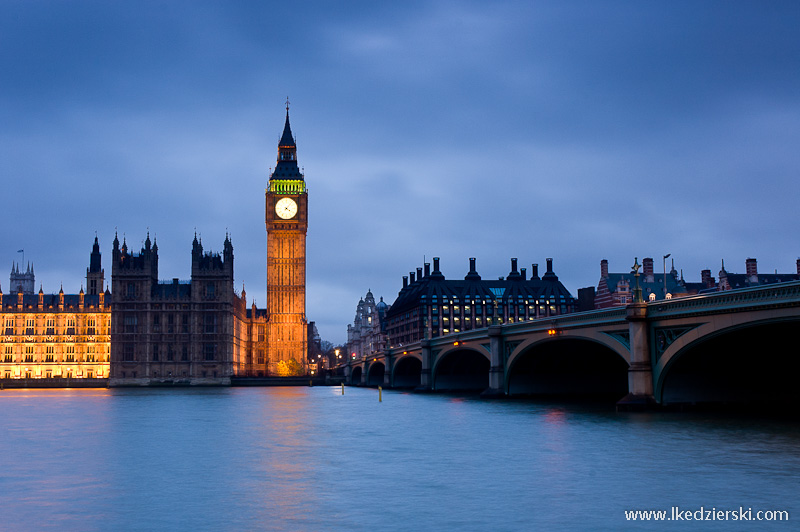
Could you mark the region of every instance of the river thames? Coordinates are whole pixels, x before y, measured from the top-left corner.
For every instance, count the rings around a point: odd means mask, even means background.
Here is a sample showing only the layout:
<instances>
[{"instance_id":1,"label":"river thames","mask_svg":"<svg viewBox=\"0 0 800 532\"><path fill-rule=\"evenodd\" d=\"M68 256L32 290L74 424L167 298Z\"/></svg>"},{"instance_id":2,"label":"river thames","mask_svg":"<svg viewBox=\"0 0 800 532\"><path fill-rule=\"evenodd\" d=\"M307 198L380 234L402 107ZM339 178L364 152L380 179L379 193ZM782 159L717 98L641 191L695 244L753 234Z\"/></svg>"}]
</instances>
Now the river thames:
<instances>
[{"instance_id":1,"label":"river thames","mask_svg":"<svg viewBox=\"0 0 800 532\"><path fill-rule=\"evenodd\" d=\"M3 430L0 440L0 530L222 530L353 531L422 530L455 531L605 530L797 530L800 513L800 425L794 421L693 413L616 413L612 407L515 400L489 401L465 396L431 395L384 391L381 403L376 389L326 387L277 388L121 389L73 390L2 390L0 396ZM670 509L751 511L752 521L628 522L624 511ZM788 512L789 521L756 521L756 512Z\"/></svg>"}]
</instances>

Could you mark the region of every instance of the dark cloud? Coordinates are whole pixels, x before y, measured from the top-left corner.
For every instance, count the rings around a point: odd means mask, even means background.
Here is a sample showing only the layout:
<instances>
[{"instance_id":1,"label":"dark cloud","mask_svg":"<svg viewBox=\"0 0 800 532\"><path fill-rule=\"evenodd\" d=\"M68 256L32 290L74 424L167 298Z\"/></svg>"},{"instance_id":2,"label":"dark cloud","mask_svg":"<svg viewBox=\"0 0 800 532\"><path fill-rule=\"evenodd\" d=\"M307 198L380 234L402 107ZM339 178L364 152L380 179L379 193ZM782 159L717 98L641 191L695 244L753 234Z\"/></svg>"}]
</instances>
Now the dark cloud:
<instances>
[{"instance_id":1,"label":"dark cloud","mask_svg":"<svg viewBox=\"0 0 800 532\"><path fill-rule=\"evenodd\" d=\"M149 230L159 238L162 277L189 277L190 242L196 229L209 249L220 249L227 229L234 238L237 288L244 282L250 299L265 302L263 191L283 124L283 99L289 94L300 162L305 167L312 209L308 240L308 316L319 323L324 337L341 342L357 301L369 288L391 302L407 272L438 255L447 276L463 277L471 255L486 278L508 274L510 256L527 265L553 256L557 273L570 289L596 284L600 258L610 259L612 271L627 270L634 257L672 255L689 280L698 278L700 268L718 269L722 257L731 271L742 271L745 257L756 256L762 269L792 271L798 251L791 230L797 223L800 116L800 41L796 38L800 9L794 2L553 3L420 1L386 6L380 3L144 2L4 3L0 10L0 145L6 225L0 243L0 266L21 258L15 251L24 247L46 291L78 290L96 230L107 261L115 229L137 247Z\"/></svg>"}]
</instances>

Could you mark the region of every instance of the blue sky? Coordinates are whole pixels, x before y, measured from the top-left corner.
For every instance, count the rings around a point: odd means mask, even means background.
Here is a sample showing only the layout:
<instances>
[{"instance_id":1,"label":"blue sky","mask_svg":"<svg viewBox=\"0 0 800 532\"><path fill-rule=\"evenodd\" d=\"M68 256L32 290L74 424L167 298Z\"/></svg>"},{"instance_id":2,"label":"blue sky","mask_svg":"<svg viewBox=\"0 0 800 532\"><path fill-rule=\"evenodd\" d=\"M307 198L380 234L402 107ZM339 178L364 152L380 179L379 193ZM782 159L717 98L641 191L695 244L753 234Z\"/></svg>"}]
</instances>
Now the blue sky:
<instances>
[{"instance_id":1,"label":"blue sky","mask_svg":"<svg viewBox=\"0 0 800 532\"><path fill-rule=\"evenodd\" d=\"M368 289L392 302L407 272L438 255L446 277L463 278L473 256L483 277L507 275L511 256L528 266L553 256L556 272L571 291L598 284L600 259L609 259L611 271L626 271L636 257L671 255L688 280L697 281L703 268L743 272L745 258L757 257L760 271L793 272L800 252L797 239L800 159L800 5L795 2L471 2L467 1L369 2L59 2L3 1L0 6L0 153L4 201L0 264L7 273L22 247L46 292L79 290L96 231L100 240L109 282L111 244L116 229L137 250L149 230L159 241L161 279L189 278L191 242L196 228L207 250L221 251L226 229L234 242L236 285L263 307L266 299L264 188L276 155L288 95L291 119L309 189L307 312L325 339L341 343L358 300Z\"/></svg>"}]
</instances>

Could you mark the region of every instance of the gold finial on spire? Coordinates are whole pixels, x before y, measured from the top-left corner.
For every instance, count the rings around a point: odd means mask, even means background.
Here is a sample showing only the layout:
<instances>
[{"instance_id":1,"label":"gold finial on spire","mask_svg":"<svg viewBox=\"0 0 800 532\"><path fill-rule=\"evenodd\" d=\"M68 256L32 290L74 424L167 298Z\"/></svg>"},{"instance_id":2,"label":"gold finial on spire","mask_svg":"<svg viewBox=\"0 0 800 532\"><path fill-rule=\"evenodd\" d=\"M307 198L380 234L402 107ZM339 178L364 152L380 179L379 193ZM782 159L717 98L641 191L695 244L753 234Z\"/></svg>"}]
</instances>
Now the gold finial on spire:
<instances>
[{"instance_id":1,"label":"gold finial on spire","mask_svg":"<svg viewBox=\"0 0 800 532\"><path fill-rule=\"evenodd\" d=\"M286 102L286 110L288 114L290 103L289 98L287 95Z\"/></svg>"}]
</instances>

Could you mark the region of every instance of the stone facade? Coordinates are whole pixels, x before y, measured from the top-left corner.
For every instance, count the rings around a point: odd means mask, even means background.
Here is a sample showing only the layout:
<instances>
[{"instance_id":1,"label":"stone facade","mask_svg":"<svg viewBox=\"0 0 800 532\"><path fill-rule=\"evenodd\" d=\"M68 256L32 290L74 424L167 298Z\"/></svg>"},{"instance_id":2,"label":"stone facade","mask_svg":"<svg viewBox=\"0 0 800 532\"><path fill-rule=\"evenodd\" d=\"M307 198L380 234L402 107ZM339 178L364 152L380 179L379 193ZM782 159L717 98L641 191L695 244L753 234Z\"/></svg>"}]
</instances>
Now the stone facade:
<instances>
[{"instance_id":1,"label":"stone facade","mask_svg":"<svg viewBox=\"0 0 800 532\"><path fill-rule=\"evenodd\" d=\"M353 324L347 326L347 343L345 349L348 356L354 358L370 357L383 351L387 346L387 326L386 315L390 308L383 300L383 296L376 304L372 291L368 290L367 295L359 300Z\"/></svg>"},{"instance_id":2,"label":"stone facade","mask_svg":"<svg viewBox=\"0 0 800 532\"><path fill-rule=\"evenodd\" d=\"M265 193L265 216L267 236L267 308L269 313L268 326L268 370L271 375L284 376L304 375L308 373L308 326L305 312L306 268L306 236L308 224L308 199L306 185L297 163L296 144L291 131L287 104L286 120L283 133L279 142L277 164L269 179L268 187Z\"/></svg>"},{"instance_id":3,"label":"stone facade","mask_svg":"<svg viewBox=\"0 0 800 532\"><path fill-rule=\"evenodd\" d=\"M110 294L102 291L102 282L96 294L85 294L82 288L78 294L64 294L63 289L56 294L45 294L40 286L39 294L33 294L28 284L33 282L33 267L21 274L16 266L12 270L11 283L17 290L5 296L0 289L0 371L0 379L51 379L54 386L66 379L86 380L107 377L109 373L110 357L110 327L111 317ZM21 279L24 283L13 284Z\"/></svg>"},{"instance_id":4,"label":"stone facade","mask_svg":"<svg viewBox=\"0 0 800 532\"><path fill-rule=\"evenodd\" d=\"M148 235L139 254L129 252L125 241L120 248L118 237L114 240L112 256L111 373L109 386L164 384L183 384L228 385L233 374L234 328L233 250L230 239L225 237L223 254L205 253L196 236L193 242L191 279L185 282L175 278L170 281L158 281L158 246Z\"/></svg>"}]
</instances>

